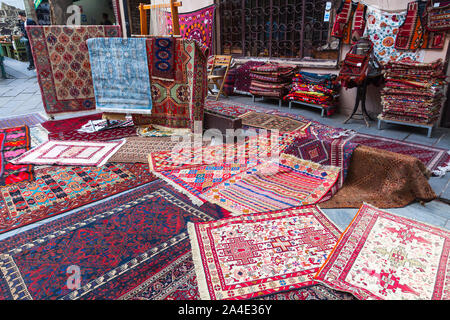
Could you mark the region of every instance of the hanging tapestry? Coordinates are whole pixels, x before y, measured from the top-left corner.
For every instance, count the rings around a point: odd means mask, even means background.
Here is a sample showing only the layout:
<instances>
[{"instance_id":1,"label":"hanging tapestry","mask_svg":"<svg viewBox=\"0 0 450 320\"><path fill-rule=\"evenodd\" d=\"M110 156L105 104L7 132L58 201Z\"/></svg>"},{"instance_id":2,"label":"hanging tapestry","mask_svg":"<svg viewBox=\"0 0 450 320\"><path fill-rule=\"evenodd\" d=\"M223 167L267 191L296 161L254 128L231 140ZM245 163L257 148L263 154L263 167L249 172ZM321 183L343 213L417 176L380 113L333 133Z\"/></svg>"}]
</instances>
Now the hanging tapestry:
<instances>
[{"instance_id":1,"label":"hanging tapestry","mask_svg":"<svg viewBox=\"0 0 450 320\"><path fill-rule=\"evenodd\" d=\"M351 224L343 234L326 262L314 278L334 289L351 293L362 300L450 300L450 285L447 280L449 276L450 233L445 230L385 212L369 205L365 204L361 208Z\"/></svg>"},{"instance_id":2,"label":"hanging tapestry","mask_svg":"<svg viewBox=\"0 0 450 320\"><path fill-rule=\"evenodd\" d=\"M153 175L149 173L148 166L139 164L116 164L108 163L101 167L86 167L54 166L36 170L34 181L18 183L0 188L0 233L14 229L51 217L128 190L152 181L156 179Z\"/></svg>"},{"instance_id":3,"label":"hanging tapestry","mask_svg":"<svg viewBox=\"0 0 450 320\"><path fill-rule=\"evenodd\" d=\"M424 55L423 50L409 51L399 50L395 48L395 38L399 31L400 26L405 22L406 16L406 12L394 13L388 13L369 6L366 13L367 21L365 35L374 43L374 54L380 63L384 64L392 60L396 61L404 59L409 59L415 61L423 61Z\"/></svg>"},{"instance_id":4,"label":"hanging tapestry","mask_svg":"<svg viewBox=\"0 0 450 320\"><path fill-rule=\"evenodd\" d=\"M101 142L79 141L48 141L10 161L16 164L52 165L85 166L95 166L99 167L105 164L108 160L125 142L125 140L116 140L118 141Z\"/></svg>"},{"instance_id":5,"label":"hanging tapestry","mask_svg":"<svg viewBox=\"0 0 450 320\"><path fill-rule=\"evenodd\" d=\"M441 1L429 0L427 10L427 26L428 30L433 31L446 31L450 30L450 1Z\"/></svg>"},{"instance_id":6,"label":"hanging tapestry","mask_svg":"<svg viewBox=\"0 0 450 320\"><path fill-rule=\"evenodd\" d=\"M207 204L201 208L194 208L184 197L162 182L156 182L132 191L124 195L98 203L90 207L9 238L0 244L1 255L0 260L0 300L115 300L144 283L159 273L166 271L179 257L190 253L190 244L187 229L188 221L196 223L220 219L223 211L216 206ZM77 266L80 273L80 282L71 282L71 275Z\"/></svg>"},{"instance_id":7,"label":"hanging tapestry","mask_svg":"<svg viewBox=\"0 0 450 320\"><path fill-rule=\"evenodd\" d=\"M342 44L350 44L355 42L359 40L363 35L366 23L365 19L366 7L364 4L360 3L355 4L350 0L343 0L339 9L338 9L334 24L332 30L332 36L342 39Z\"/></svg>"},{"instance_id":8,"label":"hanging tapestry","mask_svg":"<svg viewBox=\"0 0 450 320\"><path fill-rule=\"evenodd\" d=\"M38 80L41 90L44 107L47 114L53 114L94 110L96 107L88 48L86 44L86 39L104 37L120 37L121 33L119 26L28 26L27 29L36 67Z\"/></svg>"},{"instance_id":9,"label":"hanging tapestry","mask_svg":"<svg viewBox=\"0 0 450 320\"><path fill-rule=\"evenodd\" d=\"M181 37L186 39L195 40L207 47L210 54L213 54L213 42L215 11L215 4L192 12L179 14L179 20ZM168 29L171 35L173 31L171 12L166 13Z\"/></svg>"},{"instance_id":10,"label":"hanging tapestry","mask_svg":"<svg viewBox=\"0 0 450 320\"><path fill-rule=\"evenodd\" d=\"M427 4L424 2L416 1L408 3L406 18L403 24L399 28L395 41L395 48L398 49L408 50L427 49L441 49L443 48L446 36L445 32L433 32L428 30L426 24L426 8Z\"/></svg>"},{"instance_id":11,"label":"hanging tapestry","mask_svg":"<svg viewBox=\"0 0 450 320\"><path fill-rule=\"evenodd\" d=\"M1 155L1 169L2 173L0 176L0 187L33 180L34 176L33 165L25 164L27 165L17 165L12 163L11 160L23 154L29 150L31 145L30 129L26 126L22 126L13 128L0 129L0 134L4 136L3 142L0 151Z\"/></svg>"},{"instance_id":12,"label":"hanging tapestry","mask_svg":"<svg viewBox=\"0 0 450 320\"><path fill-rule=\"evenodd\" d=\"M246 214L278 210L299 206L318 203L329 191L337 181L339 174L339 168L330 166L323 166L282 153L278 162L266 162L234 176L202 194L201 197L226 209L236 216Z\"/></svg>"},{"instance_id":13,"label":"hanging tapestry","mask_svg":"<svg viewBox=\"0 0 450 320\"><path fill-rule=\"evenodd\" d=\"M175 79L175 67L174 63L175 57L175 50L176 42L174 38L166 37L163 38L157 37L149 41L151 43L146 45L152 45L152 52L153 54L151 58L152 69L152 78L158 78L162 80L168 80L170 81Z\"/></svg>"},{"instance_id":14,"label":"hanging tapestry","mask_svg":"<svg viewBox=\"0 0 450 320\"><path fill-rule=\"evenodd\" d=\"M200 223L189 223L188 227L200 296L204 300L232 300L253 298L291 289L300 288L314 284L313 275L317 272L336 243L341 232L316 206L307 206L293 209L249 215L210 222Z\"/></svg>"},{"instance_id":15,"label":"hanging tapestry","mask_svg":"<svg viewBox=\"0 0 450 320\"><path fill-rule=\"evenodd\" d=\"M142 38L131 38L127 39L117 38L97 38L87 40L89 52L95 96L97 107L101 111L114 113L145 114L151 114L152 110L152 99L150 77L148 69L146 39Z\"/></svg>"}]
</instances>

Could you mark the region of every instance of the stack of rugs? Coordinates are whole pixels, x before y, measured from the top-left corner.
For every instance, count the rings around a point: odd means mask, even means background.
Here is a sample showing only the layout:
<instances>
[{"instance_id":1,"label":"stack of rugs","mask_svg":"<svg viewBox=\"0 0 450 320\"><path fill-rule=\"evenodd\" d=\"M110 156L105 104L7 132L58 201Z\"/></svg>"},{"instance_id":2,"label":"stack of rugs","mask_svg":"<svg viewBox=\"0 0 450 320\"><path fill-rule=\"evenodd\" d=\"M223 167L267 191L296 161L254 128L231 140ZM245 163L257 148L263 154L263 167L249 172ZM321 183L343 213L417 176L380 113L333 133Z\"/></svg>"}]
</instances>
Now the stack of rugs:
<instances>
[{"instance_id":1,"label":"stack of rugs","mask_svg":"<svg viewBox=\"0 0 450 320\"><path fill-rule=\"evenodd\" d=\"M284 97L284 100L289 101L293 101L317 105L326 110L327 115L332 115L336 111L338 100L340 85L336 81L337 76L332 74L319 74L304 72L298 72L292 80L292 85L289 94Z\"/></svg>"},{"instance_id":2,"label":"stack of rugs","mask_svg":"<svg viewBox=\"0 0 450 320\"><path fill-rule=\"evenodd\" d=\"M261 66L255 66L250 69L251 83L249 92L255 96L269 97L278 99L282 99L287 93L292 82L292 78L296 70L296 66L283 64L268 63Z\"/></svg>"},{"instance_id":3,"label":"stack of rugs","mask_svg":"<svg viewBox=\"0 0 450 320\"><path fill-rule=\"evenodd\" d=\"M386 70L385 75L386 83L385 87L382 91L382 102L383 110L380 118L386 120L394 120L426 125L430 125L438 120L444 99L445 75L443 69L443 63L440 59L431 63L421 63L404 60L400 61L392 61L386 64Z\"/></svg>"}]
</instances>

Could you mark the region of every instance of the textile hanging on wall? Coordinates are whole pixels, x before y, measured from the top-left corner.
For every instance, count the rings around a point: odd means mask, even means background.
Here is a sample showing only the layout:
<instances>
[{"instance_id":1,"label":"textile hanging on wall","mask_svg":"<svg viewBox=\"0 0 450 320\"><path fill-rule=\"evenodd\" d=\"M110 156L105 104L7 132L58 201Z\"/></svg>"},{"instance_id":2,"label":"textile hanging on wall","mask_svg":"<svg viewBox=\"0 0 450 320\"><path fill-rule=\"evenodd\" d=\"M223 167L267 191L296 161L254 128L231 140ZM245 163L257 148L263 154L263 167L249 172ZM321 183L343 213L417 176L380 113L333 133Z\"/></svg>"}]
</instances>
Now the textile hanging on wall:
<instances>
[{"instance_id":1,"label":"textile hanging on wall","mask_svg":"<svg viewBox=\"0 0 450 320\"><path fill-rule=\"evenodd\" d=\"M428 17L427 22L427 26L428 30L433 31L446 31L450 30L450 1L440 1L428 0L427 15Z\"/></svg>"},{"instance_id":2,"label":"textile hanging on wall","mask_svg":"<svg viewBox=\"0 0 450 320\"><path fill-rule=\"evenodd\" d=\"M361 37L363 35L366 23L365 18L366 8L367 8L364 4L360 3L355 4L350 0L344 0L338 10L336 18L333 27L331 36L342 39L342 43L346 44L350 44L358 41Z\"/></svg>"},{"instance_id":3,"label":"textile hanging on wall","mask_svg":"<svg viewBox=\"0 0 450 320\"><path fill-rule=\"evenodd\" d=\"M29 26L27 29L36 67L38 81L41 89L43 104L47 114L53 114L94 110L96 106L89 59L89 54L86 40L92 38L121 37L120 26L53 26Z\"/></svg>"},{"instance_id":4,"label":"textile hanging on wall","mask_svg":"<svg viewBox=\"0 0 450 320\"><path fill-rule=\"evenodd\" d=\"M215 17L215 5L212 5L192 12L180 14L179 15L180 30L182 38L198 41L209 49L210 54L213 53L213 34L214 29ZM171 35L173 30L171 13L169 11L166 15L168 22L168 26Z\"/></svg>"},{"instance_id":5,"label":"textile hanging on wall","mask_svg":"<svg viewBox=\"0 0 450 320\"><path fill-rule=\"evenodd\" d=\"M152 100L150 78L148 70L146 39L142 38L132 38L128 39L116 38L97 38L87 40L89 51L97 109L107 112L146 114L150 114L152 110Z\"/></svg>"},{"instance_id":6,"label":"textile hanging on wall","mask_svg":"<svg viewBox=\"0 0 450 320\"><path fill-rule=\"evenodd\" d=\"M415 61L423 61L424 55L423 50L411 51L401 51L395 48L395 36L399 33L399 28L404 22L406 18L406 12L396 13L388 13L372 7L367 7L366 19L367 23L365 34L374 44L374 54L380 63L384 64L392 60L396 61L404 59L409 59Z\"/></svg>"},{"instance_id":7,"label":"textile hanging on wall","mask_svg":"<svg viewBox=\"0 0 450 320\"><path fill-rule=\"evenodd\" d=\"M395 42L395 48L398 49L410 50L425 49L442 49L444 45L446 35L445 32L435 32L429 31L426 24L427 19L426 2L415 1L408 4L406 17L404 23L400 26Z\"/></svg>"}]
</instances>

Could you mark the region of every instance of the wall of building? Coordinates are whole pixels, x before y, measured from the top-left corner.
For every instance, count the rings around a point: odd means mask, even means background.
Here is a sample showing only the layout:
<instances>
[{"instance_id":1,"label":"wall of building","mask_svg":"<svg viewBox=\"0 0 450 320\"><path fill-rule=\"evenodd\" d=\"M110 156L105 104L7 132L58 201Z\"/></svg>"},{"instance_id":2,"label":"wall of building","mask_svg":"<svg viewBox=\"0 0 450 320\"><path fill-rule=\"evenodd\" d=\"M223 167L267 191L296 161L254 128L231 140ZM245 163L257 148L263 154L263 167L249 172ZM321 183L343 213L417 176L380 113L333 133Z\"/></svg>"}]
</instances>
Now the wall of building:
<instances>
[{"instance_id":1,"label":"wall of building","mask_svg":"<svg viewBox=\"0 0 450 320\"><path fill-rule=\"evenodd\" d=\"M22 8L18 8L7 3L0 1L0 35L15 35L19 34L19 28L17 27L18 21L18 13L24 9ZM8 2L11 3L13 2Z\"/></svg>"},{"instance_id":2,"label":"wall of building","mask_svg":"<svg viewBox=\"0 0 450 320\"><path fill-rule=\"evenodd\" d=\"M82 25L100 25L103 19L102 17L103 13L107 13L110 21L114 24L115 22L115 18L111 0L94 0L96 1L88 0L82 0L74 2L74 4L82 7Z\"/></svg>"}]
</instances>

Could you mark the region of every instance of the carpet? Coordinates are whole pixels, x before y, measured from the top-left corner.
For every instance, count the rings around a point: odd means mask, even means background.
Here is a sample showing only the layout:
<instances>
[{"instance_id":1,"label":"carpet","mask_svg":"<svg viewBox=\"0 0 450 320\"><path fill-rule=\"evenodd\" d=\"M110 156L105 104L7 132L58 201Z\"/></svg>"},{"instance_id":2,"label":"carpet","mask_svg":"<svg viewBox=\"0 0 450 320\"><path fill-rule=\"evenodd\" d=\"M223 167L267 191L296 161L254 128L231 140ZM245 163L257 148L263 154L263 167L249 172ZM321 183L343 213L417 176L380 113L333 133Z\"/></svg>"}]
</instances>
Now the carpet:
<instances>
[{"instance_id":1,"label":"carpet","mask_svg":"<svg viewBox=\"0 0 450 320\"><path fill-rule=\"evenodd\" d=\"M17 116L4 118L0 119L0 128L6 128L17 127L25 125L29 127L31 127L41 123L47 120L47 119L42 116L41 114L37 113L30 113L32 114L28 114Z\"/></svg>"},{"instance_id":2,"label":"carpet","mask_svg":"<svg viewBox=\"0 0 450 320\"><path fill-rule=\"evenodd\" d=\"M431 171L436 171L440 167L444 167L448 164L450 164L450 157L449 150L429 146L411 142L403 141L377 136L359 133L357 133L351 137L350 142L370 147L389 151L401 154L415 157L422 161L427 168Z\"/></svg>"},{"instance_id":3,"label":"carpet","mask_svg":"<svg viewBox=\"0 0 450 320\"><path fill-rule=\"evenodd\" d=\"M75 131L79 129L88 122L92 120L102 120L102 113L96 113L94 114L70 118L59 120L51 120L44 122L41 124L48 132L52 134L56 134L62 132Z\"/></svg>"},{"instance_id":4,"label":"carpet","mask_svg":"<svg viewBox=\"0 0 450 320\"><path fill-rule=\"evenodd\" d=\"M136 187L155 180L154 176L149 173L148 166L137 164L113 164L109 163L102 167L48 167L35 171L35 181L18 183L0 189L0 233L14 229L54 216L113 195Z\"/></svg>"},{"instance_id":5,"label":"carpet","mask_svg":"<svg viewBox=\"0 0 450 320\"><path fill-rule=\"evenodd\" d=\"M378 209L370 205L364 204L348 228L342 235L326 262L315 277L316 280L338 290L349 292L362 300L450 300L450 293L448 280L449 274L450 233L442 229L391 214Z\"/></svg>"},{"instance_id":6,"label":"carpet","mask_svg":"<svg viewBox=\"0 0 450 320\"><path fill-rule=\"evenodd\" d=\"M313 276L317 272L336 243L341 233L315 205L305 207L266 213L255 214L203 223L188 223L188 229L200 296L204 300L247 299L308 286L314 284Z\"/></svg>"},{"instance_id":7,"label":"carpet","mask_svg":"<svg viewBox=\"0 0 450 320\"><path fill-rule=\"evenodd\" d=\"M76 112L92 110L96 108L89 56L86 40L90 38L121 37L120 26L28 26L27 29L35 63L38 80L41 90L44 107L47 114L56 114L68 112Z\"/></svg>"},{"instance_id":8,"label":"carpet","mask_svg":"<svg viewBox=\"0 0 450 320\"><path fill-rule=\"evenodd\" d=\"M403 207L415 201L421 201L428 202L438 198L430 185L428 181L429 174L424 164L416 158L409 156L359 145L354 151L351 160L347 177L341 189L329 200L320 204L321 208L360 208L364 202L370 203L380 208L390 208Z\"/></svg>"},{"instance_id":9,"label":"carpet","mask_svg":"<svg viewBox=\"0 0 450 320\"><path fill-rule=\"evenodd\" d=\"M116 140L118 141L102 142L76 141L48 141L10 161L15 164L53 165L82 166L95 166L99 167L105 164L108 160L125 142L125 140Z\"/></svg>"},{"instance_id":10,"label":"carpet","mask_svg":"<svg viewBox=\"0 0 450 320\"><path fill-rule=\"evenodd\" d=\"M178 300L200 300L200 295L198 290L197 281L194 264L192 259L192 255L190 252L181 256L172 262L161 271L150 277L140 285L119 298L121 300ZM292 300L352 300L356 299L352 295L345 293L336 291L322 285L313 285L313 286L277 293L255 298L257 300Z\"/></svg>"},{"instance_id":11,"label":"carpet","mask_svg":"<svg viewBox=\"0 0 450 320\"><path fill-rule=\"evenodd\" d=\"M11 160L30 150L31 141L29 128L26 126L22 126L13 128L0 129L0 134L4 135L4 138L1 150L1 161L2 173L0 176L0 187L22 182L30 181L34 179L34 165L17 165L12 163Z\"/></svg>"},{"instance_id":12,"label":"carpet","mask_svg":"<svg viewBox=\"0 0 450 320\"><path fill-rule=\"evenodd\" d=\"M152 110L152 98L150 78L147 56L146 38L131 38L127 39L119 38L96 38L87 40L95 97L98 109L105 112L118 113L143 114L151 114Z\"/></svg>"},{"instance_id":13,"label":"carpet","mask_svg":"<svg viewBox=\"0 0 450 320\"><path fill-rule=\"evenodd\" d=\"M160 80L173 81L175 80L175 65L174 61L176 52L175 48L176 46L176 42L174 38L168 37L154 37L156 38L147 40L147 46L151 45L153 54L151 57L152 61L147 61L152 64L152 78L159 78Z\"/></svg>"},{"instance_id":14,"label":"carpet","mask_svg":"<svg viewBox=\"0 0 450 320\"><path fill-rule=\"evenodd\" d=\"M1 255L0 260L0 296L2 300L21 299L48 300L52 299L69 300L73 299L94 300L114 300L140 285L155 274L163 270L180 256L189 252L190 248L186 224L190 221L195 223L219 219L222 214L220 209L211 205L195 208L181 195L161 182L154 182L113 199L102 202L91 207L12 237L0 244Z\"/></svg>"},{"instance_id":15,"label":"carpet","mask_svg":"<svg viewBox=\"0 0 450 320\"><path fill-rule=\"evenodd\" d=\"M265 162L248 170L236 175L202 194L202 198L218 205L231 212L234 216L245 214L279 210L303 205L316 204L325 196L337 181L339 174L339 168L330 166L323 166L282 153L278 162Z\"/></svg>"},{"instance_id":16,"label":"carpet","mask_svg":"<svg viewBox=\"0 0 450 320\"><path fill-rule=\"evenodd\" d=\"M242 119L242 124L248 126L266 129L271 130L278 130L281 132L289 132L296 131L300 130L306 126L310 122L301 122L290 118L275 116L277 115L270 115L265 113L261 113L253 111L251 111L238 117Z\"/></svg>"},{"instance_id":17,"label":"carpet","mask_svg":"<svg viewBox=\"0 0 450 320\"><path fill-rule=\"evenodd\" d=\"M192 12L182 13L179 14L179 18L181 37L186 39L193 40L197 40L201 44L208 48L211 55L213 52L213 42L215 10L216 5L212 5ZM172 20L170 12L166 13L167 21L167 25L169 29L169 34L172 34Z\"/></svg>"},{"instance_id":18,"label":"carpet","mask_svg":"<svg viewBox=\"0 0 450 320\"><path fill-rule=\"evenodd\" d=\"M131 137L127 138L125 143L107 162L135 163L148 163L148 154L152 152L169 151L181 143L176 141L172 141L171 137Z\"/></svg>"}]
</instances>

